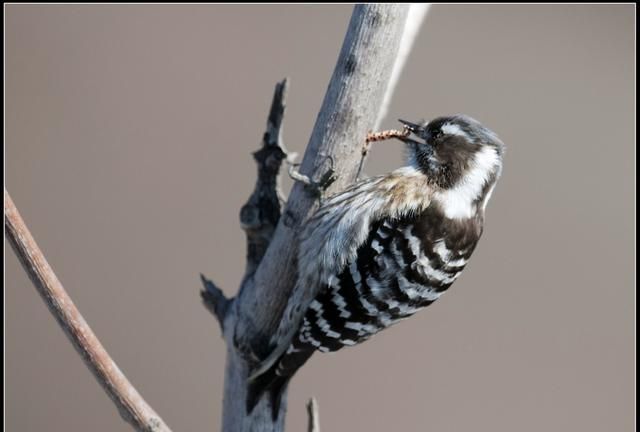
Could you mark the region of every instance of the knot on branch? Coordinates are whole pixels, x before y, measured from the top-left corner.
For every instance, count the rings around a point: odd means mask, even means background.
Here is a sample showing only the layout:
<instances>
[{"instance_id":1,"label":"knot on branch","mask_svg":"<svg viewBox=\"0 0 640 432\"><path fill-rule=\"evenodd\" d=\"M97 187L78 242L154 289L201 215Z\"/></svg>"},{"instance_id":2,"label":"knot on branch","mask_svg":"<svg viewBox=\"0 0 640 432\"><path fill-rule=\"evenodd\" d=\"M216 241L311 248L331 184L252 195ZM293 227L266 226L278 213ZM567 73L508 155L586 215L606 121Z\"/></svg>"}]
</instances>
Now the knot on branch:
<instances>
[{"instance_id":1,"label":"knot on branch","mask_svg":"<svg viewBox=\"0 0 640 432\"><path fill-rule=\"evenodd\" d=\"M275 137L268 131L263 135L263 147L253 153L253 157L257 162L259 166L259 172L260 174L264 173L274 175L274 176L278 174L282 161L287 158L287 154L279 144L279 139L276 135L276 141L269 141Z\"/></svg>"}]
</instances>

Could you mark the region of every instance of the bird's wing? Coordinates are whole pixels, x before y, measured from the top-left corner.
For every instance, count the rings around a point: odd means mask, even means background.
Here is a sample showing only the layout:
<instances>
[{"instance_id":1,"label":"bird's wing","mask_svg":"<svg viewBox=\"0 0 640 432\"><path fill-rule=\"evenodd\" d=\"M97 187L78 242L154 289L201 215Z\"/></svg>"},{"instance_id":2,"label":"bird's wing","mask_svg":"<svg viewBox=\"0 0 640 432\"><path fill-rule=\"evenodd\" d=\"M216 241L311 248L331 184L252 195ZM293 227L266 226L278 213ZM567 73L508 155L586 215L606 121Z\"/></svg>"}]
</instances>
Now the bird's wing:
<instances>
[{"instance_id":1,"label":"bird's wing","mask_svg":"<svg viewBox=\"0 0 640 432\"><path fill-rule=\"evenodd\" d=\"M343 191L327 199L307 222L300 236L298 255L298 271L297 280L278 328L271 340L273 351L251 374L250 379L254 379L270 368L287 349L310 303L327 284L332 277L337 277L348 263L355 259L358 248L367 240L372 224L385 218L393 219L420 213L429 205L432 192L432 188L427 179L421 172L409 167L405 167L383 176L374 177L360 181Z\"/></svg>"}]
</instances>

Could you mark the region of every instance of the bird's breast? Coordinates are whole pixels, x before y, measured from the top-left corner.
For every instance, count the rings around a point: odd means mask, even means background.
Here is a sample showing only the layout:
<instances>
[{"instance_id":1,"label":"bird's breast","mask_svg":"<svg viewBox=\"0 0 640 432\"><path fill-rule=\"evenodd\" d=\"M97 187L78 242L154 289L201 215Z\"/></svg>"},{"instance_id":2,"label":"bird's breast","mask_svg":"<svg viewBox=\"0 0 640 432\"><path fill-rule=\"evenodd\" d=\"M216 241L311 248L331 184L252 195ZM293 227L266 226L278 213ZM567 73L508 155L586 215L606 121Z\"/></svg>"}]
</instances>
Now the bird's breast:
<instances>
[{"instance_id":1,"label":"bird's breast","mask_svg":"<svg viewBox=\"0 0 640 432\"><path fill-rule=\"evenodd\" d=\"M325 287L312 303L306 314L300 333L300 340L322 351L332 351L364 341L376 333L413 314L437 300L456 280L466 265L478 239L476 221L468 224L451 223L435 209L427 210L417 216L382 220L372 224L368 238L358 249L355 259L349 262L339 273L328 278Z\"/></svg>"}]
</instances>

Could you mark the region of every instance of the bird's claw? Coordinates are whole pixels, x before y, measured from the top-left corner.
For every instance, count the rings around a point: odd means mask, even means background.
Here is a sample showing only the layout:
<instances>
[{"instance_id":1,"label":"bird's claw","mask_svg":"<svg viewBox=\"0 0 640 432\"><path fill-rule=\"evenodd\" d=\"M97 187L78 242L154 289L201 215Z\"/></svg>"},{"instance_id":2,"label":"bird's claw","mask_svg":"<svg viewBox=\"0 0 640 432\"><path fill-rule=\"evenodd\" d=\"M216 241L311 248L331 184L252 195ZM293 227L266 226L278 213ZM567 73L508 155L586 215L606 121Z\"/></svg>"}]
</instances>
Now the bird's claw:
<instances>
[{"instance_id":1,"label":"bird's claw","mask_svg":"<svg viewBox=\"0 0 640 432\"><path fill-rule=\"evenodd\" d=\"M326 157L330 162L330 167L321 177L317 182L308 176L300 173L296 168L301 164L299 163L293 163L292 161L288 161L289 166L288 173L291 179L304 184L306 189L322 202L324 197L324 193L329 186L337 180L333 166L333 159L330 155Z\"/></svg>"}]
</instances>

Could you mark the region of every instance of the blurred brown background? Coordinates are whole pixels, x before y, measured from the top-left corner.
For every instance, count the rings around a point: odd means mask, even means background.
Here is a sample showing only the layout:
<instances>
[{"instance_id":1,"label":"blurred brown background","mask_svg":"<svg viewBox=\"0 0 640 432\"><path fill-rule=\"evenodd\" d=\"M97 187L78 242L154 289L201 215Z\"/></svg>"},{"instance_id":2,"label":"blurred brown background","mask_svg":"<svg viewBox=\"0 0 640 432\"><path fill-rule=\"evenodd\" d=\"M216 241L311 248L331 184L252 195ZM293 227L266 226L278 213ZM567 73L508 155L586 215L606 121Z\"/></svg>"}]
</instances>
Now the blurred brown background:
<instances>
[{"instance_id":1,"label":"blurred brown background","mask_svg":"<svg viewBox=\"0 0 640 432\"><path fill-rule=\"evenodd\" d=\"M419 119L460 112L474 116L498 132L508 146L504 174L490 204L484 237L466 272L446 296L424 312L360 346L332 355L316 355L294 380L290 392L288 430L305 430L305 399L318 396L323 430L484 431L622 431L634 428L634 406L634 53L635 5L433 6L399 84L384 127L397 127L396 117ZM124 372L176 432L219 429L225 348L216 323L200 304L198 271L206 273L232 295L243 272L244 240L236 215L253 188L255 168L250 154L260 142L275 81L289 75L292 79L284 136L288 149L303 152L336 59L352 6L88 5L9 5L5 7L6 184L29 227L77 305ZM6 243L6 428L10 431L129 431L53 320ZM377 145L365 171L370 174L391 170L401 164L401 146Z\"/></svg>"}]
</instances>

